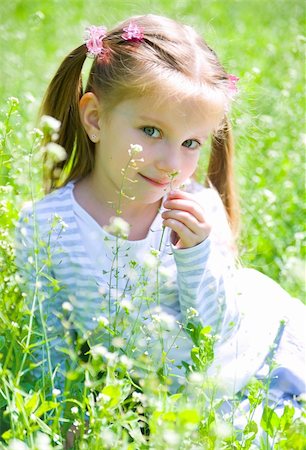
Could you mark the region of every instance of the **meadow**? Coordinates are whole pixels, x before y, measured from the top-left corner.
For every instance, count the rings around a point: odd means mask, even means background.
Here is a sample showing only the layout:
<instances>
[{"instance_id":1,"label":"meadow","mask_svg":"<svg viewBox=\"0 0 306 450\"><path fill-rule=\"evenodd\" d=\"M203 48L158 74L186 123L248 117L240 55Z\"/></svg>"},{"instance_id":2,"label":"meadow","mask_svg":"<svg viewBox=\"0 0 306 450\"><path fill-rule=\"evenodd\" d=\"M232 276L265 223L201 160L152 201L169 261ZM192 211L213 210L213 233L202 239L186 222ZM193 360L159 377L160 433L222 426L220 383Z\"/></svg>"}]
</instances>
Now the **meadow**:
<instances>
[{"instance_id":1,"label":"meadow","mask_svg":"<svg viewBox=\"0 0 306 450\"><path fill-rule=\"evenodd\" d=\"M162 383L158 373L151 371L144 386L139 386L129 375L130 361L115 360L112 364L102 355L70 374L63 394L46 382L33 382L31 359L31 313L27 308L14 263L15 248L14 231L23 202L43 197L37 115L41 99L49 81L64 56L82 43L84 28L90 24L110 26L129 15L148 13L163 14L193 25L217 52L227 71L239 76L239 93L232 107L232 120L236 145L236 176L241 205L241 231L238 244L241 264L255 268L276 280L291 294L305 302L305 173L305 80L304 55L306 38L304 34L305 4L303 0L177 0L136 1L50 0L3 0L0 5L0 42L1 60L0 83L0 388L0 449L17 450L63 448L63 435L72 423L80 430L74 449L247 449L252 448L303 449L306 445L301 422L294 423L292 407L288 406L281 421L272 411L267 409L260 425L269 437L256 446L254 442L259 431L252 417L240 436L233 430L230 418L221 420L216 412L220 405L207 405L207 399L201 396L201 380L189 380L184 392L168 395L166 382ZM195 347L200 343L209 353L212 339L204 331L201 338L194 332ZM262 386L252 385L249 390L253 408L264 391ZM197 179L204 181L207 148L205 146Z\"/></svg>"}]
</instances>

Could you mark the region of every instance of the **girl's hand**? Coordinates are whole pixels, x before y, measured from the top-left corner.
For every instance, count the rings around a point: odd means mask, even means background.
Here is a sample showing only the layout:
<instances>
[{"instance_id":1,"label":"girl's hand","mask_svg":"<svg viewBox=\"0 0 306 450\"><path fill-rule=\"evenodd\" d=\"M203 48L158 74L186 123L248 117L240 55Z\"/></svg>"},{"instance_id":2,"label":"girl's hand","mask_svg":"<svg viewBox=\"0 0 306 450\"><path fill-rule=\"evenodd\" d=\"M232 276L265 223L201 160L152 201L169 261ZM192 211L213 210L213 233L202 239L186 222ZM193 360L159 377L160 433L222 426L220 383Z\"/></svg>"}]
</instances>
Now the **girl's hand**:
<instances>
[{"instance_id":1,"label":"girl's hand","mask_svg":"<svg viewBox=\"0 0 306 450\"><path fill-rule=\"evenodd\" d=\"M206 220L202 206L197 202L193 195L179 190L176 190L169 193L163 205L167 209L162 213L163 225L171 228L171 242L178 248L187 248L196 246L207 238L211 230L211 226Z\"/></svg>"}]
</instances>

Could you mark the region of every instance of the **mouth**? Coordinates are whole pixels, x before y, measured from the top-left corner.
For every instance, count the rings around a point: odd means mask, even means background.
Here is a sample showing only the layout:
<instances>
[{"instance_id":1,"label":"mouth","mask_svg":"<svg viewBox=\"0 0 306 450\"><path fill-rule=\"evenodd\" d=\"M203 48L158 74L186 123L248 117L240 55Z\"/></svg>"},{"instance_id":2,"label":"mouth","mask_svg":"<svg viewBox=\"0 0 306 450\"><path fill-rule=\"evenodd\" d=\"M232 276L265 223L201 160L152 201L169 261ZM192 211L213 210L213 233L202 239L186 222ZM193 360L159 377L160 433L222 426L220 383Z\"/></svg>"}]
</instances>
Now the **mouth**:
<instances>
[{"instance_id":1,"label":"mouth","mask_svg":"<svg viewBox=\"0 0 306 450\"><path fill-rule=\"evenodd\" d=\"M140 173L138 174L147 182L154 186L162 188L166 188L169 184L169 180L160 180L148 177L145 176Z\"/></svg>"}]
</instances>

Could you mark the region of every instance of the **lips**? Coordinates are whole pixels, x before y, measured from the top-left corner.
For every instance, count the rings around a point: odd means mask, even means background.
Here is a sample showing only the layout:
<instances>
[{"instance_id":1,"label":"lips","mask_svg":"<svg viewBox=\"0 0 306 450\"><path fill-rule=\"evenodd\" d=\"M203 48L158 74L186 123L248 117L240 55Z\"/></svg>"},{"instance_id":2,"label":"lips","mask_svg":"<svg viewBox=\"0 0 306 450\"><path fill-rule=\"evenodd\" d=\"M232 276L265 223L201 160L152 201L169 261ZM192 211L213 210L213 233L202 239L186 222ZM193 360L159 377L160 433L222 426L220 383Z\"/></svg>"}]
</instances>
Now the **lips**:
<instances>
[{"instance_id":1,"label":"lips","mask_svg":"<svg viewBox=\"0 0 306 450\"><path fill-rule=\"evenodd\" d=\"M139 173L139 174L144 180L153 185L158 187L162 187L164 188L169 185L169 180L161 180L153 178L152 178L145 176L144 175Z\"/></svg>"}]
</instances>

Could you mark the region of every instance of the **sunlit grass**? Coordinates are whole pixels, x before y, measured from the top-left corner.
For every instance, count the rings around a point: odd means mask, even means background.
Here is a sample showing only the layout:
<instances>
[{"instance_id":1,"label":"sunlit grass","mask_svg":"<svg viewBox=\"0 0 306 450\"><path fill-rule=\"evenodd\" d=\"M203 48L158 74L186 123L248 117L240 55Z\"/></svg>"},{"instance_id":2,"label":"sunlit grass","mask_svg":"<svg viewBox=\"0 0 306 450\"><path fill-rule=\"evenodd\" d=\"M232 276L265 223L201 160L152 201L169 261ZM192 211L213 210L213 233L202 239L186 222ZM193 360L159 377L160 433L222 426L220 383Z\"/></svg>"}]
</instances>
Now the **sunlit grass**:
<instances>
[{"instance_id":1,"label":"sunlit grass","mask_svg":"<svg viewBox=\"0 0 306 450\"><path fill-rule=\"evenodd\" d=\"M65 55L81 43L84 27L89 24L104 24L109 25L129 15L153 12L168 15L194 25L218 53L228 71L240 77L239 87L240 93L233 106L232 119L236 140L236 168L242 208L242 220L240 246L242 263L256 268L278 281L293 295L303 298L305 278L305 204L305 183L303 167L305 163L304 97L305 75L303 64L305 40L303 25L305 6L303 0L249 0L163 1L103 1L101 5L94 1L29 1L5 0L0 6L1 22L0 29L1 66L0 77L0 266L0 352L1 375L0 418L1 433L12 429L21 440L23 428L27 430L29 448L48 449L48 444L34 444L36 430L48 432L39 421L26 422L32 411L38 418L52 416L56 427L58 406L43 403L44 395L37 397L38 387L31 385L31 372L25 375L22 385L16 385L27 332L28 314L25 310L14 267L14 244L13 231L21 205L24 201L42 196L41 173L35 130L37 113L41 98L50 78ZM198 411L187 398L164 399L166 408L151 415L149 424L154 448L184 439L200 420ZM139 418L129 415L129 408L123 409L112 407L105 414L112 412L119 423L123 416L132 428L140 449L144 425L139 426ZM75 393L75 420L80 420L80 411L91 411L93 416L100 413L91 398ZM205 410L206 414L201 430L203 442L207 438L207 445L215 445L219 438L208 422L213 419L214 410ZM104 392L119 403L125 399L126 387L123 382L118 389L109 388ZM127 440L127 435L119 426L108 435L110 442ZM147 387L154 408L161 398L152 375L152 387ZM299 442L298 431L288 427L285 434L288 442ZM159 418L166 424L165 430L174 432L167 438L158 435ZM8 415L2 415L7 406L2 393L14 392ZM134 409L144 407L135 394L133 401L129 400ZM227 442L235 438L227 428ZM174 433L178 426L183 429L179 437ZM97 365L92 371L97 375L102 366ZM92 428L98 437L98 422ZM83 376L87 369L83 368L79 376ZM203 174L206 159L203 155ZM85 440L80 448L87 448ZM18 425L18 417L23 417ZM15 395L20 388L20 395Z\"/></svg>"}]
</instances>

